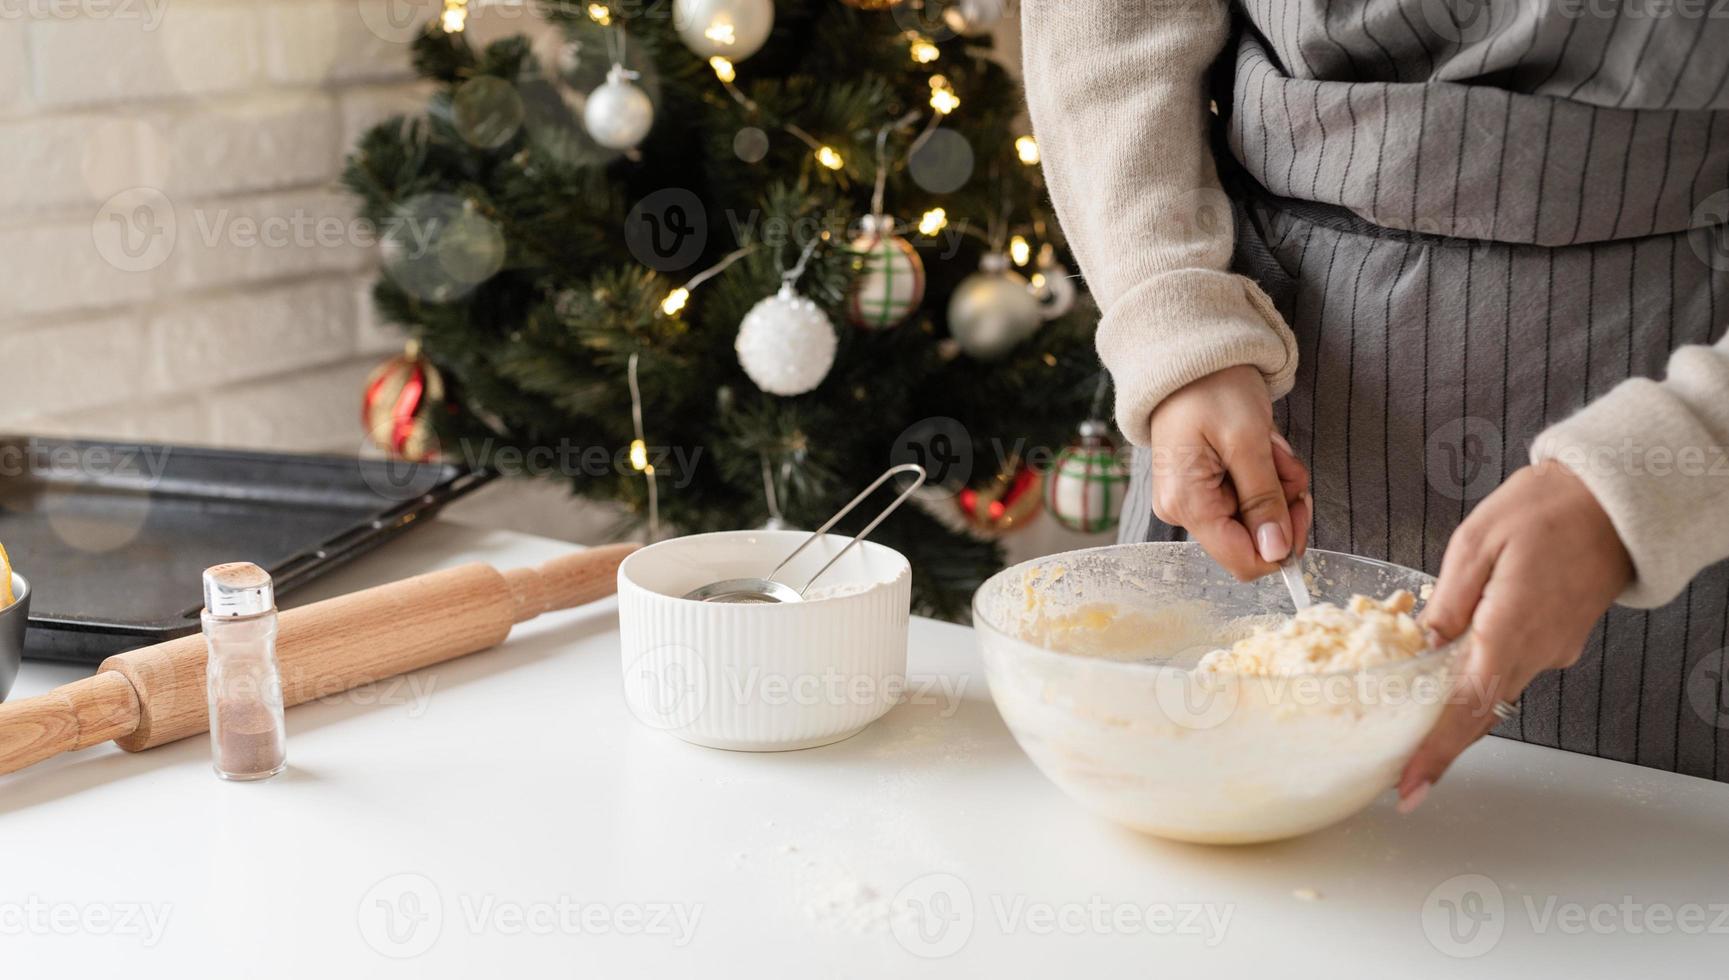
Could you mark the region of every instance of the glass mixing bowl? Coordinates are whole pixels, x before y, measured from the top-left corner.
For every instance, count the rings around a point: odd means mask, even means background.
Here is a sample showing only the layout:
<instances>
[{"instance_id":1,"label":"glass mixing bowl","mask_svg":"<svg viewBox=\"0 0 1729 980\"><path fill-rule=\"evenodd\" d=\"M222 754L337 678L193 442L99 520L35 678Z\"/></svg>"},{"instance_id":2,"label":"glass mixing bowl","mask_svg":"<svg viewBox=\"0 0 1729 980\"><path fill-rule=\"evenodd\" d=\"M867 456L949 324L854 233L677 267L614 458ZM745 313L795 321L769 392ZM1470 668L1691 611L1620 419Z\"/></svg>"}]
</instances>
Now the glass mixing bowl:
<instances>
[{"instance_id":1,"label":"glass mixing bowl","mask_svg":"<svg viewBox=\"0 0 1729 980\"><path fill-rule=\"evenodd\" d=\"M1193 542L1118 545L1065 553L1022 563L992 576L974 596L973 615L993 699L1018 743L1043 773L1080 804L1120 824L1161 837L1208 843L1248 843L1298 836L1353 815L1394 784L1401 767L1438 718L1448 692L1449 667L1456 644L1365 670L1282 678L1192 671L1201 656L1293 611L1278 575L1240 584ZM1302 563L1314 600L1343 603L1355 593L1379 597L1404 588L1422 600L1434 580L1423 573L1371 559L1310 549Z\"/></svg>"}]
</instances>

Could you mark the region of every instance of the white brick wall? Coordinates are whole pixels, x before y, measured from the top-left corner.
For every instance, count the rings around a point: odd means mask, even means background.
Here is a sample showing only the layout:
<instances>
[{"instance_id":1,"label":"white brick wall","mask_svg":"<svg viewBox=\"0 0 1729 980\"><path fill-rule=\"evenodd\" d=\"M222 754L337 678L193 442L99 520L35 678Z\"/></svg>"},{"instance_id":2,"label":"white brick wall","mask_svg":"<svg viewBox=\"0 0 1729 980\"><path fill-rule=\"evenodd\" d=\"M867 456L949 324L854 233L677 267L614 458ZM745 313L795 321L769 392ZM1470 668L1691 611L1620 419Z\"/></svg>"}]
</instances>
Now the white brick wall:
<instances>
[{"instance_id":1,"label":"white brick wall","mask_svg":"<svg viewBox=\"0 0 1729 980\"><path fill-rule=\"evenodd\" d=\"M358 399L365 372L402 339L369 308L376 251L337 180L344 157L361 131L388 115L422 108L427 92L411 75L406 40L438 8L434 0L72 0L59 4L0 4L0 431L106 436L297 450L351 451L359 444ZM476 40L545 26L519 16L482 12L471 21Z\"/></svg>"},{"instance_id":2,"label":"white brick wall","mask_svg":"<svg viewBox=\"0 0 1729 980\"><path fill-rule=\"evenodd\" d=\"M365 128L390 115L420 110L427 94L409 70L406 39L440 7L439 0L63 0L59 3L0 3L0 430L280 449L352 452L361 442L357 403L365 373L402 339L370 309L375 251L328 227L351 228L354 203L335 183L345 154ZM573 504L567 491L549 482L497 484L454 508L464 519L578 540L599 539L614 519L610 509ZM518 32L549 36L522 6L475 12L468 28L476 43Z\"/></svg>"}]
</instances>

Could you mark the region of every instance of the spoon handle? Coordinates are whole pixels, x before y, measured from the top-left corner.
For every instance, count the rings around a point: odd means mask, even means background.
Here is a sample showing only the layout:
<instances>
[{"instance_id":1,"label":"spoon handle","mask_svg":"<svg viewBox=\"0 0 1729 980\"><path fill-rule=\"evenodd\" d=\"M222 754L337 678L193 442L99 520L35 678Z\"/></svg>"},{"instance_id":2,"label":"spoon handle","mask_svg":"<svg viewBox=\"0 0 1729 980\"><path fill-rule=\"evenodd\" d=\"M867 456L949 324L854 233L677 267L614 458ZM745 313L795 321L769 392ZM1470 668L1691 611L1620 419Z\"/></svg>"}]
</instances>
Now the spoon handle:
<instances>
[{"instance_id":1,"label":"spoon handle","mask_svg":"<svg viewBox=\"0 0 1729 980\"><path fill-rule=\"evenodd\" d=\"M1300 612L1313 604L1304 579L1299 559L1293 554L1278 565L1280 574L1289 592L1296 611Z\"/></svg>"}]
</instances>

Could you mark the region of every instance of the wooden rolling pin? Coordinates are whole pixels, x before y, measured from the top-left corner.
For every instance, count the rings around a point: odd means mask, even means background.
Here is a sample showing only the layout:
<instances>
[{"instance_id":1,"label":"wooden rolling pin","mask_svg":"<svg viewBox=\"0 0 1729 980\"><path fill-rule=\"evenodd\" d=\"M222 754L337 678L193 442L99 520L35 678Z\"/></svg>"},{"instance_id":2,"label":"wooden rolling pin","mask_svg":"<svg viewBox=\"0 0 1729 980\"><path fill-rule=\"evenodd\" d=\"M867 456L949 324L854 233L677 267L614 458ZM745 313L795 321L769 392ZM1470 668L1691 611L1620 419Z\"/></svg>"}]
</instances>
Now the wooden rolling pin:
<instances>
[{"instance_id":1,"label":"wooden rolling pin","mask_svg":"<svg viewBox=\"0 0 1729 980\"><path fill-rule=\"evenodd\" d=\"M514 625L550 611L581 605L615 593L617 567L637 545L618 544L577 552L539 565L502 572L481 562L410 578L281 612L277 648L285 706L293 706L501 644ZM96 674L37 697L0 705L0 774L11 773L51 757L113 740L126 751L141 751L208 731L206 645L201 633L109 657Z\"/></svg>"}]
</instances>

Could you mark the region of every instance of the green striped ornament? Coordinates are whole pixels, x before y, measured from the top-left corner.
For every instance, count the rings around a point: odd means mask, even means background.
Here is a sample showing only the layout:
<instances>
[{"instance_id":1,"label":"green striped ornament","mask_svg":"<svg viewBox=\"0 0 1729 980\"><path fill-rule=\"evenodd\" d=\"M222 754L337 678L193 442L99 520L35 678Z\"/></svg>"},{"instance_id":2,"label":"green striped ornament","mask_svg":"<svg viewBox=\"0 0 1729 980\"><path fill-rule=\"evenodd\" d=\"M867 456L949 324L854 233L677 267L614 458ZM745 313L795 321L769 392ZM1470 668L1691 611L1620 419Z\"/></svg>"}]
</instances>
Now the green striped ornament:
<instances>
[{"instance_id":1,"label":"green striped ornament","mask_svg":"<svg viewBox=\"0 0 1729 980\"><path fill-rule=\"evenodd\" d=\"M1111 438L1106 424L1098 420L1089 420L1081 424L1079 439L1059 453L1047 475L1045 498L1047 508L1056 520L1074 530L1090 533L1110 531L1119 521L1130 478L1125 454Z\"/></svg>"},{"instance_id":2,"label":"green striped ornament","mask_svg":"<svg viewBox=\"0 0 1729 980\"><path fill-rule=\"evenodd\" d=\"M864 233L852 241L851 249L862 254L863 267L853 286L847 306L849 320L858 327L874 330L885 330L900 325L918 308L924 297L925 275L922 260L910 241L892 232L893 220L884 218L880 222L867 220Z\"/></svg>"}]
</instances>

